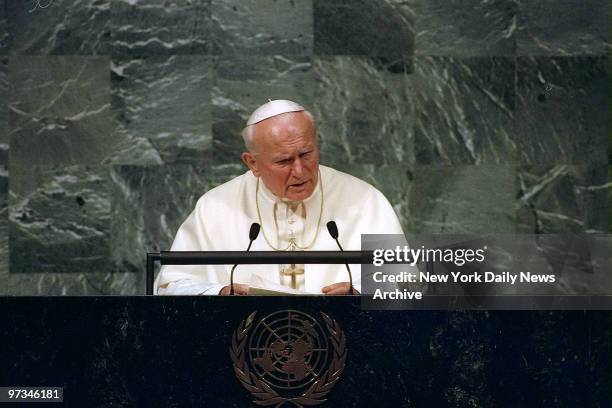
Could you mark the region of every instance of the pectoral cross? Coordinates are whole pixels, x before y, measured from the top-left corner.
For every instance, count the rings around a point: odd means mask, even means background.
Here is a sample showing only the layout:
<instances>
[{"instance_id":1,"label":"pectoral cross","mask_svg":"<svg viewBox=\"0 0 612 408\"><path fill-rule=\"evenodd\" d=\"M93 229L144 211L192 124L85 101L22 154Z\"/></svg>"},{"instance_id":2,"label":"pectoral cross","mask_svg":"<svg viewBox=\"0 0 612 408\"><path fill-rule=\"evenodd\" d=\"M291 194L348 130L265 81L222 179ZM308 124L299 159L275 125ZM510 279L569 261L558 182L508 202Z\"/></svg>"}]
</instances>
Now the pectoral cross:
<instances>
[{"instance_id":1,"label":"pectoral cross","mask_svg":"<svg viewBox=\"0 0 612 408\"><path fill-rule=\"evenodd\" d=\"M290 284L289 286L293 289L298 289L298 276L304 275L304 267L301 265L291 264L284 267L281 271L281 275L284 277L290 277Z\"/></svg>"},{"instance_id":2,"label":"pectoral cross","mask_svg":"<svg viewBox=\"0 0 612 408\"><path fill-rule=\"evenodd\" d=\"M282 266L280 273L282 284L287 285L286 280L290 279L289 286L293 289L298 289L298 278L302 278L299 280L303 280L304 271L305 271L304 265L291 264ZM288 250L293 251L296 249L295 238L290 238L290 246Z\"/></svg>"}]
</instances>

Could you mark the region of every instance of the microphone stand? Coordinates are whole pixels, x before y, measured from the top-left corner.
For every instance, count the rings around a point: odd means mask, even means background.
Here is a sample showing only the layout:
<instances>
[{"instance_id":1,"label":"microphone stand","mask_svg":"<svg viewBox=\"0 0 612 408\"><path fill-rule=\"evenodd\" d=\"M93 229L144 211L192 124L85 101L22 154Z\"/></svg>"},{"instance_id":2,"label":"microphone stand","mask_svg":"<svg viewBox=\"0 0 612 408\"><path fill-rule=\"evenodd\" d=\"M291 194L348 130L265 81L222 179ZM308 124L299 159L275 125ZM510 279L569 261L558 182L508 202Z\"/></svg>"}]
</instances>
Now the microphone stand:
<instances>
[{"instance_id":1,"label":"microphone stand","mask_svg":"<svg viewBox=\"0 0 612 408\"><path fill-rule=\"evenodd\" d=\"M333 221L329 221L326 225L329 232L331 236L335 241L342 252L344 251L338 239L339 235L337 224ZM349 286L348 295L353 295L353 285L352 274L348 263L345 264L349 275Z\"/></svg>"},{"instance_id":2,"label":"microphone stand","mask_svg":"<svg viewBox=\"0 0 612 408\"><path fill-rule=\"evenodd\" d=\"M249 252L250 249L253 242L257 237L259 233L260 229L260 224L256 223L253 223L250 228L249 235L250 242L245 252ZM234 285L233 281L234 273L235 270L238 265L238 263L237 263L232 267L230 275L230 295L234 295Z\"/></svg>"}]
</instances>

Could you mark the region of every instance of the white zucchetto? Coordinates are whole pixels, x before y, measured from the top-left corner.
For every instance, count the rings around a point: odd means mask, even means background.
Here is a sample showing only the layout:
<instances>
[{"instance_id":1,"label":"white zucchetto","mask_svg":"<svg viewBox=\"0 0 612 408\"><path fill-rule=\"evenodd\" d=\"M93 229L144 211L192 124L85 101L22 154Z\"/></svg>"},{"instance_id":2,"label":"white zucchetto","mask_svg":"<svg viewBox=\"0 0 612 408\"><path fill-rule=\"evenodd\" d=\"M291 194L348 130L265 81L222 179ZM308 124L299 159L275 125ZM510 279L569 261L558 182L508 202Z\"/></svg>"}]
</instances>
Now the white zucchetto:
<instances>
[{"instance_id":1,"label":"white zucchetto","mask_svg":"<svg viewBox=\"0 0 612 408\"><path fill-rule=\"evenodd\" d=\"M266 103L257 108L250 116L247 122L247 126L255 124L271 117L290 112L305 111L304 107L292 101L286 100L274 100Z\"/></svg>"}]
</instances>

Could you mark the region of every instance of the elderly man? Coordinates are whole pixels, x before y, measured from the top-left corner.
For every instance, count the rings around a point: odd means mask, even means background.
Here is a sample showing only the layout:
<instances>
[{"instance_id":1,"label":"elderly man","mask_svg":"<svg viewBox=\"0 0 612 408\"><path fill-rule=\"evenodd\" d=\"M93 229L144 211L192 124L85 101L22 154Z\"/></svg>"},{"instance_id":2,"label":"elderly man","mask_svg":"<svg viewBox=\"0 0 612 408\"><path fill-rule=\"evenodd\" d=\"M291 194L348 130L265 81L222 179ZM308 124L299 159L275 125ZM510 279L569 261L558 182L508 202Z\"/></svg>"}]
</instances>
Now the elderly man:
<instances>
[{"instance_id":1,"label":"elderly man","mask_svg":"<svg viewBox=\"0 0 612 408\"><path fill-rule=\"evenodd\" d=\"M243 132L243 137L248 151L242 154L242 159L249 169L246 173L209 191L199 199L194 210L180 227L172 246L172 251L225 250L244 250L249 244L248 229L253 222L261 224L261 232L251 247L251 251L285 251L338 250L337 244L326 229L326 222L335 221L340 233L339 239L345 250L360 250L362 234L403 234L399 221L391 206L383 194L367 183L349 175L319 164L319 155L314 118L303 107L291 101L275 100L264 104L253 112ZM236 271L234 289L236 294L249 294L250 287L280 289L302 293L335 295L349 293L350 286L345 265L240 265ZM187 294L224 295L229 294L230 265L209 265L205 266L163 266L156 280L155 287L158 294ZM360 273L358 265L352 270L355 274L353 282L354 294L360 291Z\"/></svg>"}]
</instances>

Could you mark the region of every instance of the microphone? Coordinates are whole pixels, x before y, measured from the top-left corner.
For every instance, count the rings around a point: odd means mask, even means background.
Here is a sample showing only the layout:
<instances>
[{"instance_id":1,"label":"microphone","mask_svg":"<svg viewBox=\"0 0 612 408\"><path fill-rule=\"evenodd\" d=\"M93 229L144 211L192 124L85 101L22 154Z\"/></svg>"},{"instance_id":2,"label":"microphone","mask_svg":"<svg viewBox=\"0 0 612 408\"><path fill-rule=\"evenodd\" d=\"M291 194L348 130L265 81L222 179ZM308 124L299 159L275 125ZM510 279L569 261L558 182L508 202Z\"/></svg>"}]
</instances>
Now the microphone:
<instances>
[{"instance_id":1,"label":"microphone","mask_svg":"<svg viewBox=\"0 0 612 408\"><path fill-rule=\"evenodd\" d=\"M250 229L249 234L249 238L250 242L246 250L247 253L249 251L253 242L257 237L260 231L261 226L257 223L252 223ZM230 275L230 295L234 295L234 291L233 280L234 272L238 264L236 264L232 267Z\"/></svg>"},{"instance_id":2,"label":"microphone","mask_svg":"<svg viewBox=\"0 0 612 408\"><path fill-rule=\"evenodd\" d=\"M252 223L249 233L249 238L250 242L248 246L247 251L249 251L252 243L258 236L261 227L260 224L256 223Z\"/></svg>"},{"instance_id":3,"label":"microphone","mask_svg":"<svg viewBox=\"0 0 612 408\"><path fill-rule=\"evenodd\" d=\"M336 224L334 220L330 221L326 224L327 228L328 231L330 235L336 242L338 246L342 252L344 251L338 239L339 235L337 224ZM352 275L350 268L348 264L345 264L349 275L349 281L350 285L348 294L351 295L353 294L353 290Z\"/></svg>"}]
</instances>

